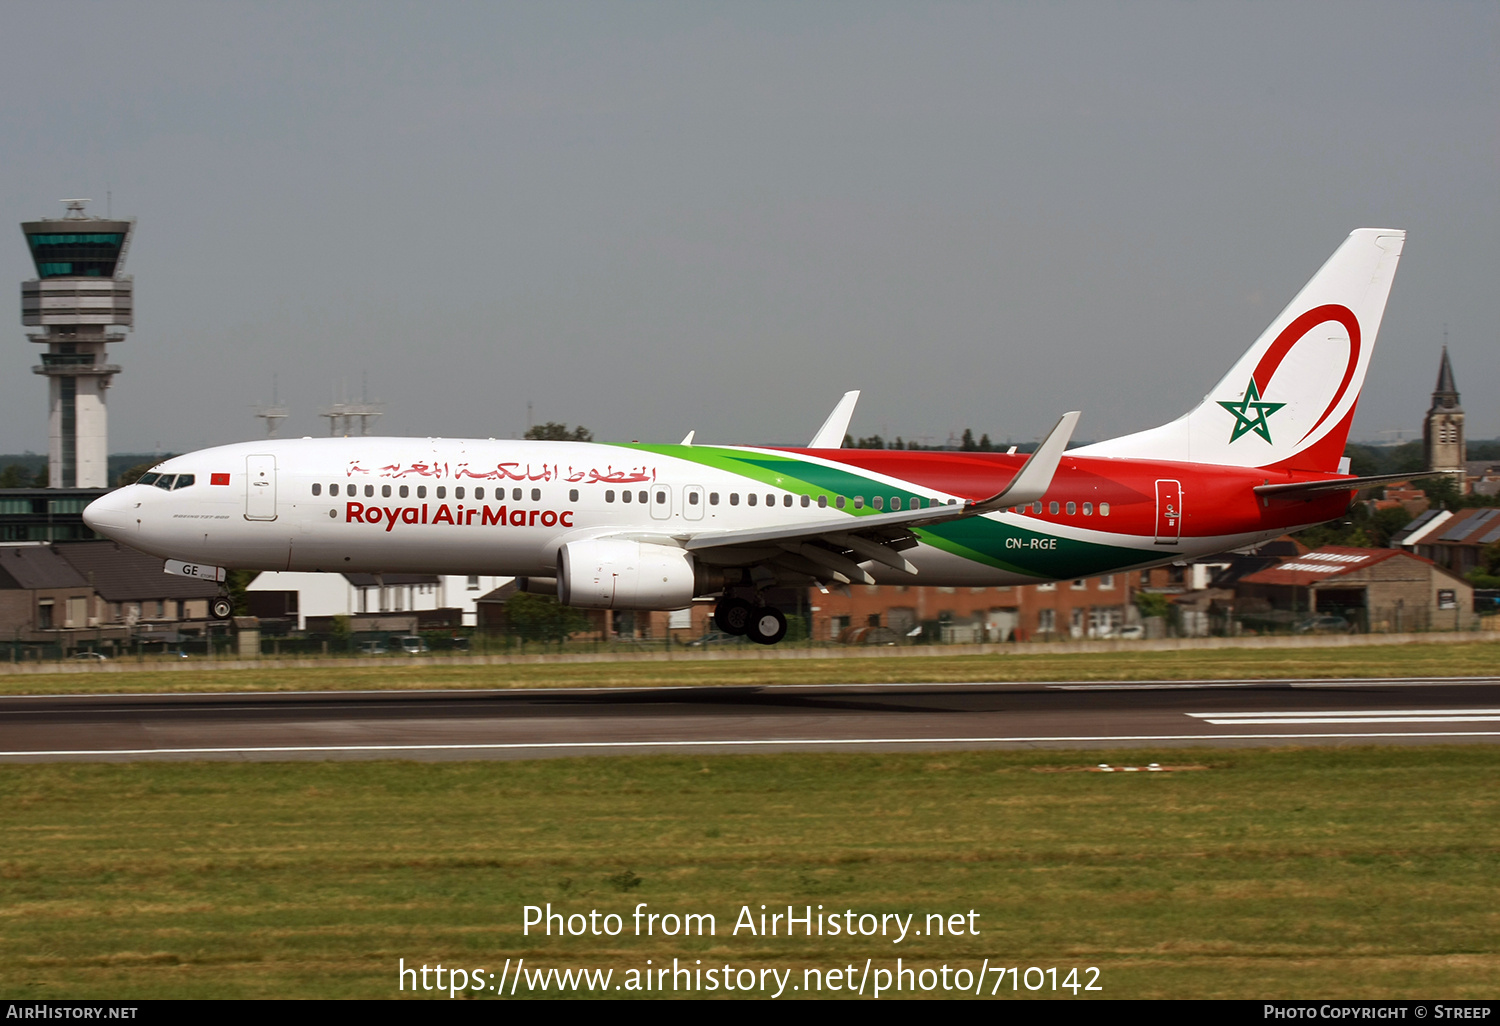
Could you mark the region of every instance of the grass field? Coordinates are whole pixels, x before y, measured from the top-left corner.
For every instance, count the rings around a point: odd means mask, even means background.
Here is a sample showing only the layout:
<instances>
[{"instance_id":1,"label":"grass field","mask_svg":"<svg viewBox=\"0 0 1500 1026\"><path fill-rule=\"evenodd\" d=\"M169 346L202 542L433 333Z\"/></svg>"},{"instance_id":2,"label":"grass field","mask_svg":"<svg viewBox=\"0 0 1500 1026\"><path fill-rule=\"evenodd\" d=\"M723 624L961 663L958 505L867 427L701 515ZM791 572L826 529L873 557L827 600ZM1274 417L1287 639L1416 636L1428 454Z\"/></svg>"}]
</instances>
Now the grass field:
<instances>
[{"instance_id":1,"label":"grass field","mask_svg":"<svg viewBox=\"0 0 1500 1026\"><path fill-rule=\"evenodd\" d=\"M1104 997L1494 997L1500 965L1500 748L1438 747L1109 753L1020 752L624 758L525 762L39 765L0 766L0 995L7 997L397 997L397 961L500 970L507 957L545 967L636 968L677 957L714 966L792 969L862 965L952 966L1099 967ZM978 913L979 936L882 938L730 936L741 904L884 913ZM628 917L620 938L521 936L522 905L551 902L565 912L617 912ZM717 936L688 939L630 937L628 913L641 901L653 912L713 912ZM1101 761L1202 766L1171 773L1083 773Z\"/></svg>"},{"instance_id":2,"label":"grass field","mask_svg":"<svg viewBox=\"0 0 1500 1026\"><path fill-rule=\"evenodd\" d=\"M1044 680L1173 679L1304 676L1309 677L1432 676L1491 675L1500 667L1500 641L1444 645L1434 644L1324 648L1262 648L1048 654L1022 654L862 658L856 657L773 660L644 661L467 665L437 661L423 665L391 665L372 659L368 664L303 667L268 665L251 669L222 669L207 663L165 670L0 675L0 694L341 690L419 688L632 687L726 683L738 685Z\"/></svg>"}]
</instances>

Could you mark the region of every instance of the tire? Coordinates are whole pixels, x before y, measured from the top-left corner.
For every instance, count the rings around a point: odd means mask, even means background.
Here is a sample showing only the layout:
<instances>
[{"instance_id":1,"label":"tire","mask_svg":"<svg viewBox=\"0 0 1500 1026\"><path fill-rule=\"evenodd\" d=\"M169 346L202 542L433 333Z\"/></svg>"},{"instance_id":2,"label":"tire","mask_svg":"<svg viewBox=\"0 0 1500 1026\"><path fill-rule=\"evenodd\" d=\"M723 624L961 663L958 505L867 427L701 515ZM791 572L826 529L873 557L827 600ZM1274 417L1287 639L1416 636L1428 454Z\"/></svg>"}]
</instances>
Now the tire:
<instances>
[{"instance_id":1,"label":"tire","mask_svg":"<svg viewBox=\"0 0 1500 1026\"><path fill-rule=\"evenodd\" d=\"M229 619L233 612L233 605L231 601L228 597L221 596L216 598L211 602L210 609L211 614L214 619L223 620Z\"/></svg>"},{"instance_id":2,"label":"tire","mask_svg":"<svg viewBox=\"0 0 1500 1026\"><path fill-rule=\"evenodd\" d=\"M725 598L718 603L713 617L715 626L723 633L735 636L745 636L756 610L747 600L736 598Z\"/></svg>"},{"instance_id":3,"label":"tire","mask_svg":"<svg viewBox=\"0 0 1500 1026\"><path fill-rule=\"evenodd\" d=\"M749 640L758 644L770 646L776 644L784 638L788 628L786 617L776 608L767 606L756 609L749 622L746 634Z\"/></svg>"}]
</instances>

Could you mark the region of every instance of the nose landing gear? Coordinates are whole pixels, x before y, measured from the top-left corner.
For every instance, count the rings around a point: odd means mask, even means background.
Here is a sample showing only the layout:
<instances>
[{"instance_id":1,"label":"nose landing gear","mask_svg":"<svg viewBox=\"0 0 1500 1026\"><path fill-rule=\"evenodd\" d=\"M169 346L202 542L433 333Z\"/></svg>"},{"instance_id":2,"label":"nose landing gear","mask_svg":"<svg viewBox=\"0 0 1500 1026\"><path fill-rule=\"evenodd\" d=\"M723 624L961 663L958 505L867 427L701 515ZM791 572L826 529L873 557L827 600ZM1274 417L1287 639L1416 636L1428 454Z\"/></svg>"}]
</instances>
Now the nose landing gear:
<instances>
[{"instance_id":1,"label":"nose landing gear","mask_svg":"<svg viewBox=\"0 0 1500 1026\"><path fill-rule=\"evenodd\" d=\"M745 637L752 642L763 645L774 645L783 639L787 631L786 617L778 609L768 606L757 606L742 598L726 597L719 602L714 615L715 627L727 634Z\"/></svg>"},{"instance_id":2,"label":"nose landing gear","mask_svg":"<svg viewBox=\"0 0 1500 1026\"><path fill-rule=\"evenodd\" d=\"M233 603L229 597L221 595L212 600L210 604L210 612L213 618L219 620L228 620L233 613Z\"/></svg>"}]
</instances>

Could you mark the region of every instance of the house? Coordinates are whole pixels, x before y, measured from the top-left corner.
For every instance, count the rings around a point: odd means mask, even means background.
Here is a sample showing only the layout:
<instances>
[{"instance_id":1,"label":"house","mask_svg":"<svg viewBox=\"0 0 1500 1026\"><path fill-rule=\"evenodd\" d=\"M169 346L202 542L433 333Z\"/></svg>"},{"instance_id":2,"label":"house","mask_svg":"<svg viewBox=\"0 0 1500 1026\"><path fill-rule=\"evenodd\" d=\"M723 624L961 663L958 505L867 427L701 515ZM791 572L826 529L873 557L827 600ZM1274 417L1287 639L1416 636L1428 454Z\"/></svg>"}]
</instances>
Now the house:
<instances>
[{"instance_id":1,"label":"house","mask_svg":"<svg viewBox=\"0 0 1500 1026\"><path fill-rule=\"evenodd\" d=\"M1426 558L1403 550L1325 546L1239 578L1235 588L1235 615L1248 627L1260 616L1268 626L1307 627L1317 614L1344 618L1354 629L1377 632L1419 630L1466 630L1475 626L1472 587L1460 576Z\"/></svg>"},{"instance_id":2,"label":"house","mask_svg":"<svg viewBox=\"0 0 1500 1026\"><path fill-rule=\"evenodd\" d=\"M1392 544L1431 560L1461 576L1482 566L1484 549L1500 540L1500 507L1487 507L1438 512L1435 516L1414 521L1405 532L1392 538Z\"/></svg>"}]
</instances>

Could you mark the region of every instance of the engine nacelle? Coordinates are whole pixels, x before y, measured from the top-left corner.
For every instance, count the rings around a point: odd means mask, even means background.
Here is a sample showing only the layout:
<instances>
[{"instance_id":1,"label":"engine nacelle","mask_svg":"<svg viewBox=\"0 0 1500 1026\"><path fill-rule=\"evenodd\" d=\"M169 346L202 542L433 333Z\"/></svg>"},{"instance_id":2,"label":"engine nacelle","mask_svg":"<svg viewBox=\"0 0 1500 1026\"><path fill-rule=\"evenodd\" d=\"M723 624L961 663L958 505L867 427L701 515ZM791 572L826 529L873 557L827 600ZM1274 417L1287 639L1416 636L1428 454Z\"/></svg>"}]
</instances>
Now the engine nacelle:
<instances>
[{"instance_id":1,"label":"engine nacelle","mask_svg":"<svg viewBox=\"0 0 1500 1026\"><path fill-rule=\"evenodd\" d=\"M699 573L691 555L681 548L621 539L606 538L568 542L560 548L558 560L557 593L561 603L574 607L643 610L671 610L687 607L699 590Z\"/></svg>"}]
</instances>

